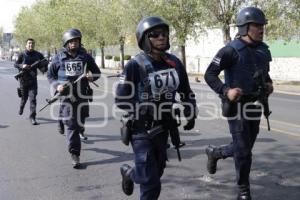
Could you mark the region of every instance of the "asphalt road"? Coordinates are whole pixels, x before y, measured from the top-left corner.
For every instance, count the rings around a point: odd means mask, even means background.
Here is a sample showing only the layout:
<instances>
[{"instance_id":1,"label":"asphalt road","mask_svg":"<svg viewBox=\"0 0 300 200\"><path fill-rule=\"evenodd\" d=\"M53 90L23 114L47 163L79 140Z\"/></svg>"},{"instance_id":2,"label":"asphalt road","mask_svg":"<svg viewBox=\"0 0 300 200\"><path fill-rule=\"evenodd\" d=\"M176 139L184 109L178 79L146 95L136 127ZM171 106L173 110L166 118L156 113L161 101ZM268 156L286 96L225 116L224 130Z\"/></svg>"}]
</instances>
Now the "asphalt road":
<instances>
[{"instance_id":1,"label":"asphalt road","mask_svg":"<svg viewBox=\"0 0 300 200\"><path fill-rule=\"evenodd\" d=\"M133 157L131 147L124 146L119 139L120 113L114 114L113 103L113 86L117 78L107 79L105 75L97 82L101 86L99 89L95 88L96 99L91 107L91 115L87 122L86 134L89 138L88 141L82 143L81 161L83 165L82 169L76 170L72 168L70 158L67 152L65 137L57 133L57 125L54 119L57 108L47 109L37 114L37 120L42 124L33 127L28 121L29 108L27 103L23 116L18 116L19 99L16 94L17 81L11 76L16 72L10 62L0 61L0 89L1 93L0 104L0 200L96 200L136 200L139 196L139 189L137 184L133 195L128 197L121 192L121 179L119 168L123 163L133 164ZM204 152L205 147L209 144L221 145L231 141L226 120L220 118L219 101L218 97L204 84L192 83L192 87L197 95L198 105L200 111L195 129L188 132L181 131L182 140L188 144L181 150L183 161L178 163L175 150L170 149L168 153L170 159L162 179L162 190L160 200L196 200L200 199L209 200L224 199L228 200L235 199L236 194L234 164L232 159L221 160L218 164L218 172L214 175L209 175L206 171L206 156ZM276 93L270 97L270 107L273 112L270 117L271 131L266 131L266 121L262 118L261 132L257 140L253 153L253 163L251 175L252 195L254 200L298 200L300 195L300 96L288 95ZM38 109L43 106L46 98L50 96L49 84L43 75L39 75Z\"/></svg>"}]
</instances>

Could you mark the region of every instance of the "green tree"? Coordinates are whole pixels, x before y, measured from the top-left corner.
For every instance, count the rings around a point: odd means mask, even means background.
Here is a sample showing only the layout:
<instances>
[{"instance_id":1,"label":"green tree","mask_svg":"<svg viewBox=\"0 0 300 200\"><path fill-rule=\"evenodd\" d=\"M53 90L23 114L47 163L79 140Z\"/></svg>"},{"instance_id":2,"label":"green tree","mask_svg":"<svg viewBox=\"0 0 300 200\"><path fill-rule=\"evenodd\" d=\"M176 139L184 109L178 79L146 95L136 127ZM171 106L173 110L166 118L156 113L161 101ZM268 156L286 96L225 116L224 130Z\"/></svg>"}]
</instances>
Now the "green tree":
<instances>
[{"instance_id":1,"label":"green tree","mask_svg":"<svg viewBox=\"0 0 300 200\"><path fill-rule=\"evenodd\" d=\"M86 26L83 29L87 43L90 48L95 48L100 47L101 53L101 67L105 69L105 52L104 52L106 44L107 44L109 39L108 40L109 32L108 34L109 26L108 28L107 23L109 16L105 15L105 10L104 6L107 1L108 0L92 0L86 2L86 7L88 7L89 8L85 10L86 24L85 22Z\"/></svg>"},{"instance_id":2,"label":"green tree","mask_svg":"<svg viewBox=\"0 0 300 200\"><path fill-rule=\"evenodd\" d=\"M206 16L210 16L204 19L207 27L219 27L222 29L223 35L223 40L224 44L227 44L232 39L230 36L230 25L234 24L235 17L241 6L241 5L245 5L246 1L247 0L212 0L208 1L203 1L202 3L202 7L205 8Z\"/></svg>"},{"instance_id":3,"label":"green tree","mask_svg":"<svg viewBox=\"0 0 300 200\"><path fill-rule=\"evenodd\" d=\"M124 47L126 36L128 32L127 28L127 24L124 7L120 5L122 2L118 0L114 0L116 1L108 1L111 3L106 4L106 6L110 6L105 8L105 13L109 18L110 19L106 21L107 23L105 24L111 28L108 31L112 34L109 34L109 40L110 44L119 44L120 48L120 58L122 70L124 67Z\"/></svg>"},{"instance_id":4,"label":"green tree","mask_svg":"<svg viewBox=\"0 0 300 200\"><path fill-rule=\"evenodd\" d=\"M181 0L158 0L153 2L157 3L156 4L157 14L165 18L175 30L175 37L181 51L181 56L184 66L186 66L186 55L185 48L188 37L192 37L193 38L197 37L197 31L201 30L202 26L201 22L203 17L202 7L200 6L202 2L201 0L187 0L189 1Z\"/></svg>"},{"instance_id":5,"label":"green tree","mask_svg":"<svg viewBox=\"0 0 300 200\"><path fill-rule=\"evenodd\" d=\"M266 32L268 40L281 39L288 40L294 37L299 34L299 28L300 14L299 5L300 0L237 0L211 0L209 1L205 1L202 6L206 12L206 15L212 17L205 18L206 26L209 27L218 27L222 28L223 34L223 38L224 44L228 43L231 39L230 34L230 27L235 24L236 16L239 11L244 7L249 6L253 6L261 8L264 11L269 22L266 28Z\"/></svg>"},{"instance_id":6,"label":"green tree","mask_svg":"<svg viewBox=\"0 0 300 200\"><path fill-rule=\"evenodd\" d=\"M268 18L268 23L266 26L266 34L268 40L275 40L279 39L286 40L294 39L298 36L299 41L300 25L300 0L272 0L274 1L260 0L261 1L254 0L254 4L262 9L265 13L267 20Z\"/></svg>"}]
</instances>

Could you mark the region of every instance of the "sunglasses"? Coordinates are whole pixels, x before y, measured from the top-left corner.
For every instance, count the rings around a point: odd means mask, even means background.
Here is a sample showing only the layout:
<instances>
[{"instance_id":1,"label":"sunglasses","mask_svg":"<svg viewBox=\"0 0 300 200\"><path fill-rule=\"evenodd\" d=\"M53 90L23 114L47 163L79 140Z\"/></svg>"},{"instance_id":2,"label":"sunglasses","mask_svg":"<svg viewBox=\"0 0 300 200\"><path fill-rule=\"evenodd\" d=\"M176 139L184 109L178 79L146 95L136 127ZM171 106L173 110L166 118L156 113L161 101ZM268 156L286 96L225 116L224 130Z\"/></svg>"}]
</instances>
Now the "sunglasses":
<instances>
[{"instance_id":1,"label":"sunglasses","mask_svg":"<svg viewBox=\"0 0 300 200\"><path fill-rule=\"evenodd\" d=\"M169 33L167 32L153 32L155 31L151 32L148 34L149 39L150 38L158 38L160 36L164 37L168 37L169 35Z\"/></svg>"}]
</instances>

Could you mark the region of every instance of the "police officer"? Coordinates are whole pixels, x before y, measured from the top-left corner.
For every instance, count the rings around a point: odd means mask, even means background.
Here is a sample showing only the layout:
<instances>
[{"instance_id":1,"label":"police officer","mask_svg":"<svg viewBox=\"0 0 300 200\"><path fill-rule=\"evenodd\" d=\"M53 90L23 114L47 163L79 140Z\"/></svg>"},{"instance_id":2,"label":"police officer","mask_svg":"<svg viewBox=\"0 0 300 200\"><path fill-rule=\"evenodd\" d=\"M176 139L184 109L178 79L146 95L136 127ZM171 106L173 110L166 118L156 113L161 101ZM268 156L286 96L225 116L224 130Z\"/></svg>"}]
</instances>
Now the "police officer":
<instances>
[{"instance_id":1,"label":"police officer","mask_svg":"<svg viewBox=\"0 0 300 200\"><path fill-rule=\"evenodd\" d=\"M83 129L86 117L89 116L87 89L89 82L97 80L100 76L100 71L93 58L89 55L86 52L81 46L81 40L82 36L80 30L73 28L71 28L63 34L63 48L55 55L49 68L47 76L50 83L54 88L58 92L65 95L61 100L60 117L63 117L63 121L67 128L67 132L68 150L71 155L72 163L74 168L78 168L80 165L80 159L79 159L81 148L81 143L79 134ZM72 84L76 80L83 75L86 76L77 82ZM84 74L86 71L90 71L93 75ZM71 83L70 87L65 87L66 83Z\"/></svg>"},{"instance_id":2,"label":"police officer","mask_svg":"<svg viewBox=\"0 0 300 200\"><path fill-rule=\"evenodd\" d=\"M134 115L134 121L131 130L131 143L134 154L135 168L125 164L120 167L122 178L122 186L123 192L127 195L133 194L134 183L140 184L140 200L155 200L159 198L161 187L161 183L160 179L163 173L166 163L167 156L166 152L170 119L171 114L176 92L180 94L182 101L186 103L184 113L189 120L185 126L186 131L194 128L196 114L195 112L196 104L193 92L190 87L186 71L180 60L176 56L165 52L170 48L169 39L169 26L161 17L151 16L141 20L136 29L136 36L138 45L143 51L128 62L125 67L116 90L116 105L120 108Z\"/></svg>"},{"instance_id":3,"label":"police officer","mask_svg":"<svg viewBox=\"0 0 300 200\"><path fill-rule=\"evenodd\" d=\"M205 74L205 80L211 88L223 98L223 112L224 116L228 117L228 121L230 132L232 136L232 143L224 146L217 147L209 145L206 149L206 153L208 157L207 169L210 174L215 174L217 166L217 161L222 158L233 157L235 162L235 166L237 179L237 183L239 190L237 200L251 200L249 177L252 159L252 149L258 133L262 106L259 106L254 103L256 100L255 91L257 91L257 85L253 76L258 71L262 71L264 80L265 80L269 95L273 90L272 81L269 75L269 63L271 60L271 55L267 45L263 43L264 27L267 22L264 14L260 9L253 7L246 7L239 12L236 19L238 30L238 37L233 40L220 50L213 59ZM225 76L225 83L221 82L218 76L223 69Z\"/></svg>"},{"instance_id":4,"label":"police officer","mask_svg":"<svg viewBox=\"0 0 300 200\"><path fill-rule=\"evenodd\" d=\"M22 115L26 103L29 96L30 106L30 113L29 117L32 125L38 125L36 118L36 105L37 103L36 98L38 90L37 77L37 68L43 73L47 71L48 61L44 59L44 56L38 51L34 50L35 42L31 37L26 40L26 47L25 51L20 54L17 59L14 66L20 71L25 71L19 79L20 87L18 89L20 92L21 99L19 111L19 115ZM31 67L31 65L38 61L44 61L35 66Z\"/></svg>"},{"instance_id":5,"label":"police officer","mask_svg":"<svg viewBox=\"0 0 300 200\"><path fill-rule=\"evenodd\" d=\"M63 117L63 106L60 106L59 113L60 119L58 121L58 132L62 135L64 135L65 131L65 129L64 124L62 119ZM80 138L83 140L87 140L88 138L84 133L85 129L86 128L82 127L79 133ZM73 30L76 31L78 35L82 35L80 30L76 29ZM90 91L92 90L89 85L88 85L86 89L86 91ZM82 51L86 51L84 47L83 48L83 44L81 44ZM87 116L83 119L83 124L85 123L85 119ZM86 94L89 95L93 95L91 94Z\"/></svg>"}]
</instances>

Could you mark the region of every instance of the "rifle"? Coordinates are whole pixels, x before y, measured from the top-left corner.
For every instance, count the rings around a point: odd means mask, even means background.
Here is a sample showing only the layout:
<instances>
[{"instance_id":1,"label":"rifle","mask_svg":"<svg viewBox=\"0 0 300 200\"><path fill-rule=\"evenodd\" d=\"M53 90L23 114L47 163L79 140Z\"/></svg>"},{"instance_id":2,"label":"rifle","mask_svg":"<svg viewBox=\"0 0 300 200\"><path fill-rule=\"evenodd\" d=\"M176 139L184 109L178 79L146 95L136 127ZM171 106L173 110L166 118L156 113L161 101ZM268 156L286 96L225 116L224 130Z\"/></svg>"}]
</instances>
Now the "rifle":
<instances>
[{"instance_id":1,"label":"rifle","mask_svg":"<svg viewBox=\"0 0 300 200\"><path fill-rule=\"evenodd\" d=\"M39 112L40 112L50 105L55 102L62 96L66 93L64 92L56 92L54 96L52 98L48 99L46 99L47 104L40 109ZM79 81L83 78L84 78L86 74L82 74L82 75L78 77L75 81L71 82L67 82L63 84L64 91L69 88L69 87L73 85Z\"/></svg>"},{"instance_id":2,"label":"rifle","mask_svg":"<svg viewBox=\"0 0 300 200\"><path fill-rule=\"evenodd\" d=\"M272 111L269 110L268 95L269 97L268 88L265 82L265 80L263 74L263 70L259 70L255 72L253 76L254 79L258 88L257 92L256 93L258 101L263 105L264 111L263 113L267 121L268 131L270 131L269 116L271 115Z\"/></svg>"},{"instance_id":3,"label":"rifle","mask_svg":"<svg viewBox=\"0 0 300 200\"><path fill-rule=\"evenodd\" d=\"M183 142L181 142L178 128L181 124L180 117L180 109L175 107L174 112L176 118L171 117L171 122L169 128L169 130L171 141L173 145L177 152L178 160L181 161L181 157L180 150L181 147L185 146L185 143Z\"/></svg>"},{"instance_id":4,"label":"rifle","mask_svg":"<svg viewBox=\"0 0 300 200\"><path fill-rule=\"evenodd\" d=\"M83 75L87 75L87 62L84 67L84 71ZM93 81L91 81L91 82L94 86L99 87L99 85Z\"/></svg>"},{"instance_id":5,"label":"rifle","mask_svg":"<svg viewBox=\"0 0 300 200\"><path fill-rule=\"evenodd\" d=\"M14 78L17 80L24 75L24 73L28 71L38 65L45 60L48 60L45 58L41 59L43 60L39 60L35 62L32 64L31 64L30 68L26 69L21 69L21 70L18 74L14 75Z\"/></svg>"}]
</instances>

